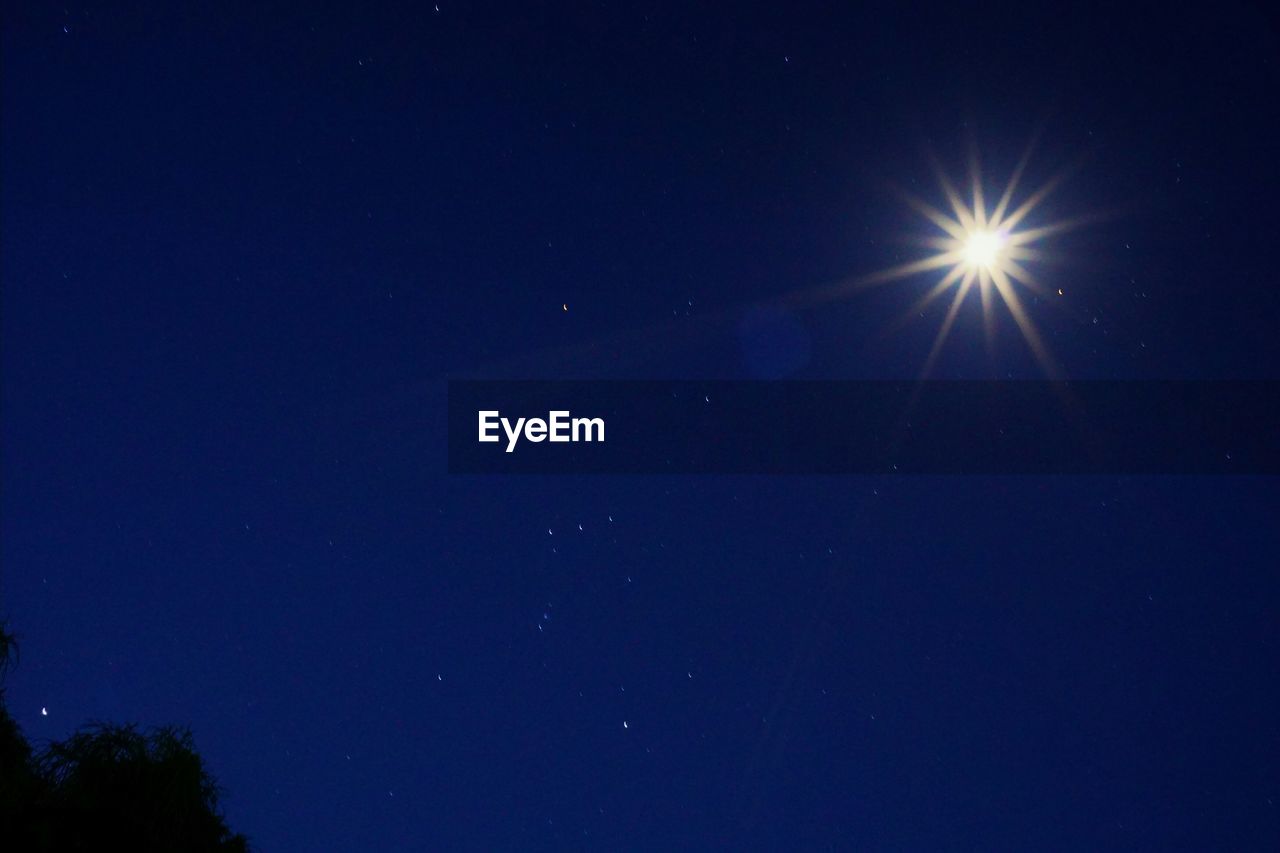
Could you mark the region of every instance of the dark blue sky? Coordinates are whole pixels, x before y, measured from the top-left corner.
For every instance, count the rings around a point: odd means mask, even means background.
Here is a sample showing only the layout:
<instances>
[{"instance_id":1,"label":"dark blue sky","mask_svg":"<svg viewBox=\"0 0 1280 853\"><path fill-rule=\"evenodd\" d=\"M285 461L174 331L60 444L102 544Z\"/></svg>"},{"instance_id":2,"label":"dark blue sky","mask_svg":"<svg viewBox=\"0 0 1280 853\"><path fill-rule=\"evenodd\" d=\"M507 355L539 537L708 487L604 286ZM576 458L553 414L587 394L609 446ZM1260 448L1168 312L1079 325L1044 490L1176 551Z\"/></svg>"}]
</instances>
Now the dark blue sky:
<instances>
[{"instance_id":1,"label":"dark blue sky","mask_svg":"<svg viewBox=\"0 0 1280 853\"><path fill-rule=\"evenodd\" d=\"M475 5L441 4L64 6L15 2L4 13L0 163L3 469L0 611L23 641L6 700L31 739L62 737L89 718L187 724L222 785L230 823L264 850L579 849L1274 849L1280 843L1279 484L1268 478L466 478L444 474L446 377L903 378L920 371L943 311L886 336L883 331L933 280L914 279L843 299L770 308L811 288L901 263L919 251L897 238L928 229L887 187L889 180L941 204L925 153L932 150L957 177L974 139L995 193L1039 126L1027 188L1072 169L1035 221L1098 214L1088 226L1045 242L1056 258L1037 272L1062 298L1030 301L1031 314L1069 377L1280 378L1274 216L1280 189L1280 33L1258 4L1223 2L1197 10L881 3L834 12L803 4ZM978 304L969 302L934 370L939 377L1037 377L1038 368L1007 318L987 352Z\"/></svg>"}]
</instances>

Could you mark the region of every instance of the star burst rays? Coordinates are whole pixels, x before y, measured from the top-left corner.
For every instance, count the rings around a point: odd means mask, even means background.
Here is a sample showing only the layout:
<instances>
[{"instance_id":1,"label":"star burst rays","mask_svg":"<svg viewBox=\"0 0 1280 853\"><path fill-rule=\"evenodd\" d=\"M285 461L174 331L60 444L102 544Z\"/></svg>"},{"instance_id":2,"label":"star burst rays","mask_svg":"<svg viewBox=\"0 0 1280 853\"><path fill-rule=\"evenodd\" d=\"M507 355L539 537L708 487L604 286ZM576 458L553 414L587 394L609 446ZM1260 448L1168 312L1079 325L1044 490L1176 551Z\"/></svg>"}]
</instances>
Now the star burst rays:
<instances>
[{"instance_id":1,"label":"star burst rays","mask_svg":"<svg viewBox=\"0 0 1280 853\"><path fill-rule=\"evenodd\" d=\"M1061 292L1052 290L1039 281L1030 268L1046 257L1039 245L1046 237L1079 226L1083 219L1028 226L1029 217L1062 180L1061 174L1019 199L1019 189L1032 149L1029 145L993 206L985 197L979 160L975 150L970 156L967 200L936 160L932 163L946 206L933 205L906 191L897 191L907 205L935 227L936 233L913 241L931 252L924 257L865 276L837 288L840 292L885 284L941 271L941 277L916 300L893 327L897 329L924 313L925 309L949 294L950 300L920 375L923 379L932 370L964 304L975 294L981 310L988 349L993 349L998 310L1007 311L1045 374L1054 379L1062 373L1028 310L1027 295L1046 299Z\"/></svg>"}]
</instances>

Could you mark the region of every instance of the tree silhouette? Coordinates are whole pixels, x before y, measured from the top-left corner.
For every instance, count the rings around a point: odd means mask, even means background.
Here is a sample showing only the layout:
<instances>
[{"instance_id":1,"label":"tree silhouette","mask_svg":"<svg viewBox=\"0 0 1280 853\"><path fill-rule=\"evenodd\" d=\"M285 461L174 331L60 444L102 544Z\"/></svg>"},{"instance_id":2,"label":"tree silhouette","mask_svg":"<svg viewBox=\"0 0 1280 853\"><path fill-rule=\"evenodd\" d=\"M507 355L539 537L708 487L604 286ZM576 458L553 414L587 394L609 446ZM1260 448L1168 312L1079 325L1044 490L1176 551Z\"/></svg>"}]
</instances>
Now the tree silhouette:
<instances>
[{"instance_id":1,"label":"tree silhouette","mask_svg":"<svg viewBox=\"0 0 1280 853\"><path fill-rule=\"evenodd\" d=\"M143 851L215 851L231 853L248 850L246 838L229 830L218 806L218 787L194 747L189 731L166 726L144 731L130 725L89 724L67 739L33 751L5 705L3 679L17 659L15 637L0 627L0 848L36 851L120 850Z\"/></svg>"}]
</instances>

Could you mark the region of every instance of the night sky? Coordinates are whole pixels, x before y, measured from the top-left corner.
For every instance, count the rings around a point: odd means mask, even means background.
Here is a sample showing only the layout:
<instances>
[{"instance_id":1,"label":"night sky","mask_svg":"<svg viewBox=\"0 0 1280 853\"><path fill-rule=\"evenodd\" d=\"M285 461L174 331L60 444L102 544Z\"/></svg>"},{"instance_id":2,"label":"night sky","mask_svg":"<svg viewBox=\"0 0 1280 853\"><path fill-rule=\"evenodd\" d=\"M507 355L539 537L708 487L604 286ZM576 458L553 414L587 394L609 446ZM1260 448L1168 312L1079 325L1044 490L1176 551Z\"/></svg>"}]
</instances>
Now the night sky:
<instances>
[{"instance_id":1,"label":"night sky","mask_svg":"<svg viewBox=\"0 0 1280 853\"><path fill-rule=\"evenodd\" d=\"M408 4L6 4L3 32L0 608L22 645L6 701L31 740L64 737L88 719L186 725L222 786L229 823L262 850L1038 850L1280 850L1280 481L1265 477L1010 477L452 476L446 473L445 386L449 378L914 379L922 371L947 300L901 326L894 322L937 278L927 274L821 300L803 295L920 257L909 237L934 232L894 188L944 206L929 158L960 182L973 149L994 197L1034 137L1024 189L1064 176L1028 223L1081 219L1081 227L1046 238L1036 275L1053 294L1025 304L1065 375L1073 378L1280 379L1276 212L1280 203L1280 32L1259 3L1216 2L1198 8L882 3L832 10L804 4ZM967 301L932 371L937 378L1039 378L1042 368L1006 313L987 345L979 303Z\"/></svg>"}]
</instances>

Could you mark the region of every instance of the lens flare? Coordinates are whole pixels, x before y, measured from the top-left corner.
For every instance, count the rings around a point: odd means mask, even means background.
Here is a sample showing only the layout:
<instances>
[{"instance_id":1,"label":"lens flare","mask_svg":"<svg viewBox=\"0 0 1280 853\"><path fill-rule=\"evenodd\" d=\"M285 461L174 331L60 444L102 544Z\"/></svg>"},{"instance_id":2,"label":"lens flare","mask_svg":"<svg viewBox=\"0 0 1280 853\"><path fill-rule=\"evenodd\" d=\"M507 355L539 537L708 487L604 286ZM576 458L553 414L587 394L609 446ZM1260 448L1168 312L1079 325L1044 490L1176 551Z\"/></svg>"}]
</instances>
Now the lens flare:
<instances>
[{"instance_id":1,"label":"lens flare","mask_svg":"<svg viewBox=\"0 0 1280 853\"><path fill-rule=\"evenodd\" d=\"M988 211L984 200L981 177L976 155L971 158L971 195L967 204L937 163L934 168L952 216L914 197L905 196L907 202L943 233L924 242L939 251L923 261L922 267L949 268L943 278L912 306L906 320L921 314L925 308L948 291L955 292L921 373L926 376L934 365L967 296L977 287L988 347L993 347L996 297L1004 305L1044 372L1053 378L1061 373L1025 306L1020 291L1046 297L1049 292L1024 265L1042 257L1032 244L1071 225L1067 222L1019 231L1019 227L1040 202L1056 187L1056 179L1029 196L1010 213L1009 209L1028 158L1023 156L995 207Z\"/></svg>"},{"instance_id":2,"label":"lens flare","mask_svg":"<svg viewBox=\"0 0 1280 853\"><path fill-rule=\"evenodd\" d=\"M969 159L969 196L966 200L936 161L932 163L948 211L899 189L898 193L907 205L938 229L938 233L913 240L933 252L896 266L809 293L809 298L832 299L846 297L853 291L912 278L933 271L942 271L942 277L914 303L891 328L898 329L924 314L925 309L947 293L953 294L922 371L922 379L933 367L968 295L977 290L988 348L994 349L997 304L1004 305L1045 374L1054 379L1062 374L1023 302L1026 294L1045 299L1062 294L1041 284L1027 267L1045 258L1037 244L1050 236L1085 224L1087 217L1024 228L1029 216L1062 183L1061 173L1015 204L1018 188L1034 146L1034 139L1018 162L994 207L986 206L979 159L974 148Z\"/></svg>"}]
</instances>

